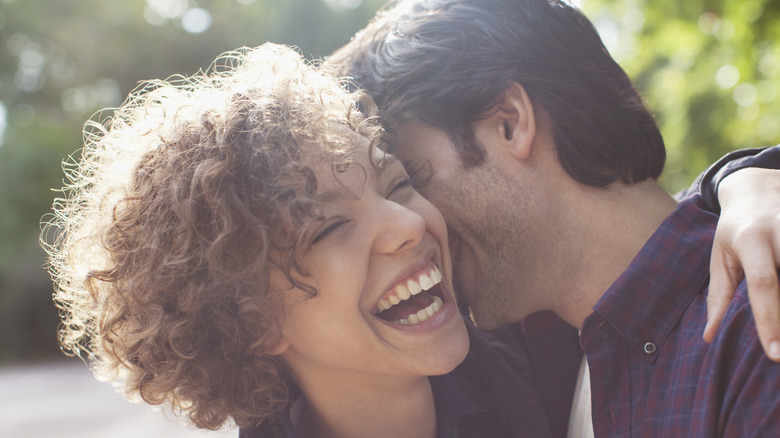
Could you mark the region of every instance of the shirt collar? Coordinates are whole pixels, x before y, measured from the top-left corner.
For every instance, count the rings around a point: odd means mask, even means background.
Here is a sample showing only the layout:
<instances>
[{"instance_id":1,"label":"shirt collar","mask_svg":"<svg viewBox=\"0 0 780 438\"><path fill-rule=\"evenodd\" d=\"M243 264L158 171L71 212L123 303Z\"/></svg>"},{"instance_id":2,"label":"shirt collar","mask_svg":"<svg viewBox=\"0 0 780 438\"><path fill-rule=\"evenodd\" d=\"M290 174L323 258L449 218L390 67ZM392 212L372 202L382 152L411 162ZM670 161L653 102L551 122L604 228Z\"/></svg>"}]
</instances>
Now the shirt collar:
<instances>
[{"instance_id":1,"label":"shirt collar","mask_svg":"<svg viewBox=\"0 0 780 438\"><path fill-rule=\"evenodd\" d=\"M709 278L709 261L717 216L704 210L700 196L696 195L680 203L654 233L623 273L604 294L594 307L595 313L586 318L582 332L585 336L605 321L621 334L632 348L642 351L650 341L659 349L694 297L706 288Z\"/></svg>"}]
</instances>

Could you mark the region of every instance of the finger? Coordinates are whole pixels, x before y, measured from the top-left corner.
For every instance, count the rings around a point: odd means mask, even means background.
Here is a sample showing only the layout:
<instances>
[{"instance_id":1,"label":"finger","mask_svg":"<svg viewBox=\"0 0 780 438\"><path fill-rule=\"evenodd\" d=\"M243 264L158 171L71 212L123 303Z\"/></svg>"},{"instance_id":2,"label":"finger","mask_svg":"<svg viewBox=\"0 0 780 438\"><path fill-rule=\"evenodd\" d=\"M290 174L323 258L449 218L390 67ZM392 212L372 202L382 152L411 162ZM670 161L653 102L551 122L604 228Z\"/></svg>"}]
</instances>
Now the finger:
<instances>
[{"instance_id":1,"label":"finger","mask_svg":"<svg viewBox=\"0 0 780 438\"><path fill-rule=\"evenodd\" d=\"M765 240L755 244L751 250L742 257L750 302L756 325L759 338L768 357L774 361L780 362L780 289L776 265L778 261L771 246Z\"/></svg>"},{"instance_id":2,"label":"finger","mask_svg":"<svg viewBox=\"0 0 780 438\"><path fill-rule=\"evenodd\" d=\"M707 299L707 322L704 330L703 337L706 342L712 342L722 319L733 297L739 282L742 278L742 271L736 257L723 250L721 247L716 245L713 249L710 264L710 281Z\"/></svg>"}]
</instances>

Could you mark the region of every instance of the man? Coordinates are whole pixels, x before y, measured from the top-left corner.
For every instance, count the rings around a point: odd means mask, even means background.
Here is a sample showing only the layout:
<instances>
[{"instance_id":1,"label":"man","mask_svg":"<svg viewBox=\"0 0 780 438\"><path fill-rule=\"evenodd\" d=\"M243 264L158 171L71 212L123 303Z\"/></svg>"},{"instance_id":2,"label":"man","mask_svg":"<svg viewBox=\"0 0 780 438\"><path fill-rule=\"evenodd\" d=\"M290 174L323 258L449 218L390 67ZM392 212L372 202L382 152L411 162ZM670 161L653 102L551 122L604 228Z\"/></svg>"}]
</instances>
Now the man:
<instances>
[{"instance_id":1,"label":"man","mask_svg":"<svg viewBox=\"0 0 780 438\"><path fill-rule=\"evenodd\" d=\"M410 1L393 5L330 59L374 97L387 120L395 154L426 180L418 189L440 209L449 223L458 290L466 296L476 323L487 329L521 320L532 313L551 309L571 326L583 329L580 338L591 372L594 429L597 436L687 436L691 434L736 436L780 430L780 400L776 390L780 367L763 355L742 282L712 345L703 342L700 332L706 321L708 263L716 217L706 211L700 195L677 204L656 182L665 161L664 143L654 121L624 71L610 58L591 23L576 9L553 0L464 0L460 1ZM760 159L777 160L777 148L756 155ZM572 333L553 325L549 326L570 343ZM556 393L546 401L549 408L561 407ZM551 366L536 355L542 369ZM562 367L571 372L571 358Z\"/></svg>"}]
</instances>

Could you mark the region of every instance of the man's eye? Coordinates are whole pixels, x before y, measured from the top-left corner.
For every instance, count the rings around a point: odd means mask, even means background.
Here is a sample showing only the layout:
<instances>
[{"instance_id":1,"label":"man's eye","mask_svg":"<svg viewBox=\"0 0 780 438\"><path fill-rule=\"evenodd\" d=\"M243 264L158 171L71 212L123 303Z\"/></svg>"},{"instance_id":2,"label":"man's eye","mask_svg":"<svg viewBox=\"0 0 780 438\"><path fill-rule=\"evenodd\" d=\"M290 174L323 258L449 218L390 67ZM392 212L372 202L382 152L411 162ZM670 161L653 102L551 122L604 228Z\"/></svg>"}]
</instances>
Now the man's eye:
<instances>
[{"instance_id":1,"label":"man's eye","mask_svg":"<svg viewBox=\"0 0 780 438\"><path fill-rule=\"evenodd\" d=\"M322 229L316 232L316 234L311 242L312 245L320 241L335 231L341 226L348 222L345 220L339 220L330 224L329 224Z\"/></svg>"},{"instance_id":2,"label":"man's eye","mask_svg":"<svg viewBox=\"0 0 780 438\"><path fill-rule=\"evenodd\" d=\"M416 160L405 161L403 165L412 180L412 185L416 190L424 186L432 179L434 172L432 167L429 161L420 159Z\"/></svg>"}]
</instances>

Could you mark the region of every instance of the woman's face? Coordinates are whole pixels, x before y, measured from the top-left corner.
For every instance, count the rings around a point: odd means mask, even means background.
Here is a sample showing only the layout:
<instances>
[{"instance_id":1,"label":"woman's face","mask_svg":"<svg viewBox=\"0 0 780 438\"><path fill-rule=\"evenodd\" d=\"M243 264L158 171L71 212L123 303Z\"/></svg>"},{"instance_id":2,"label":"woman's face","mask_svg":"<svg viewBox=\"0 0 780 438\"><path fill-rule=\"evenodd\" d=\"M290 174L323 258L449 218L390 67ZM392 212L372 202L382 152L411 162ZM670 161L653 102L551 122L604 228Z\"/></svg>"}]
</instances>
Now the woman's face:
<instances>
[{"instance_id":1,"label":"woman's face","mask_svg":"<svg viewBox=\"0 0 780 438\"><path fill-rule=\"evenodd\" d=\"M312 220L303 227L306 235L301 263L311 276L306 281L316 287L317 295L313 297L298 289L284 291L285 315L281 330L282 337L275 349L298 379L316 376L414 376L437 375L449 372L463 360L468 350L468 336L452 290L452 275L445 223L438 210L415 191L403 166L391 156L384 157L390 163L380 168L371 165L368 158L368 142L362 137L353 164L343 173L334 173L327 159L312 164L318 179L317 198L321 200L323 220Z\"/></svg>"}]
</instances>

